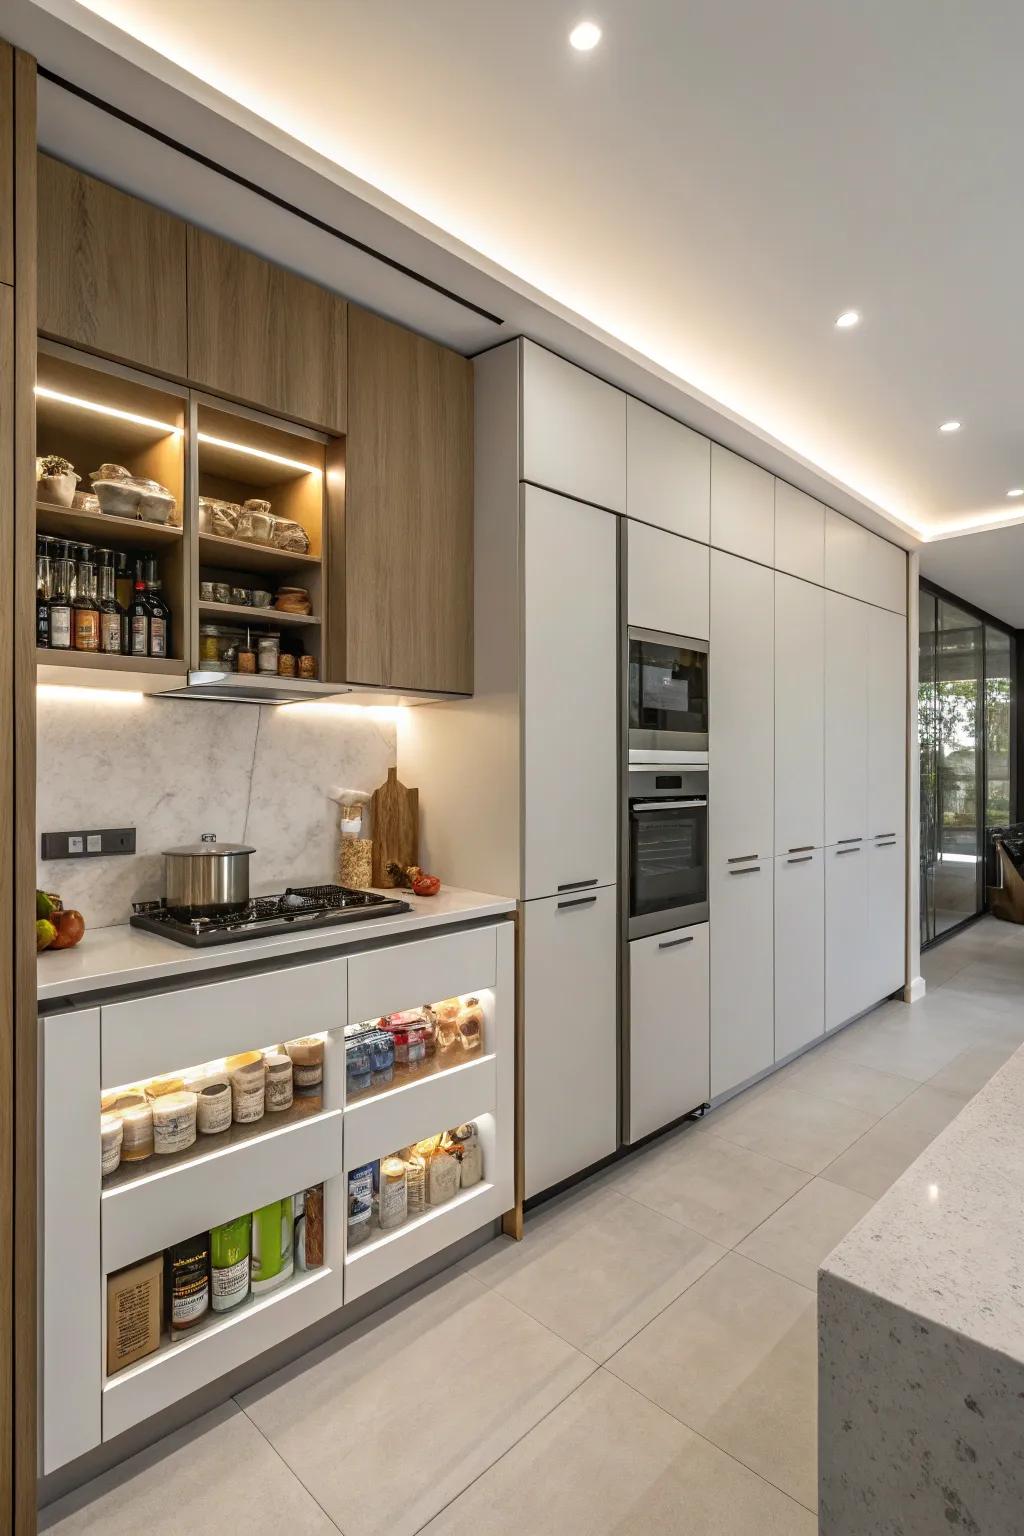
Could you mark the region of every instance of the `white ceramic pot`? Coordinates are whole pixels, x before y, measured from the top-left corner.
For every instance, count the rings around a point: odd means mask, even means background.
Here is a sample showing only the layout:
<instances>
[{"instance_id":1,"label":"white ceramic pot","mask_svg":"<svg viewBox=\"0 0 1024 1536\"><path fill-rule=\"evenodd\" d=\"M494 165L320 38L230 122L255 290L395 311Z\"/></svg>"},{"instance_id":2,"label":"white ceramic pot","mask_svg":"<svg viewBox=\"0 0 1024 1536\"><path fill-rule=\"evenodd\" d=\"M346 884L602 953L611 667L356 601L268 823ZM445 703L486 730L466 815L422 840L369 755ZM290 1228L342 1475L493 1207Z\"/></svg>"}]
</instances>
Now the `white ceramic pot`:
<instances>
[{"instance_id":1,"label":"white ceramic pot","mask_svg":"<svg viewBox=\"0 0 1024 1536\"><path fill-rule=\"evenodd\" d=\"M40 501L63 507L70 507L77 487L79 477L73 472L60 475L45 475L40 477L37 484L37 494Z\"/></svg>"}]
</instances>

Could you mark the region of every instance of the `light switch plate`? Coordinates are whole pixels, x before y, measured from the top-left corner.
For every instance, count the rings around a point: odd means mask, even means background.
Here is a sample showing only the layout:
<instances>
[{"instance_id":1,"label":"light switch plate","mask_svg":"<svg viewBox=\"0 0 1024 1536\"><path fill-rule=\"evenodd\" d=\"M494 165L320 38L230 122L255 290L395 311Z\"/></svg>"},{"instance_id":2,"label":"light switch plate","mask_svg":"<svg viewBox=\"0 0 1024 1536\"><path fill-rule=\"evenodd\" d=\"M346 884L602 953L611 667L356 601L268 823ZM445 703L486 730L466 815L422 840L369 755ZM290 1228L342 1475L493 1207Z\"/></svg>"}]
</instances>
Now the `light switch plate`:
<instances>
[{"instance_id":1,"label":"light switch plate","mask_svg":"<svg viewBox=\"0 0 1024 1536\"><path fill-rule=\"evenodd\" d=\"M136 851L136 828L130 828L52 832L41 833L41 860L99 857L118 855L133 855Z\"/></svg>"}]
</instances>

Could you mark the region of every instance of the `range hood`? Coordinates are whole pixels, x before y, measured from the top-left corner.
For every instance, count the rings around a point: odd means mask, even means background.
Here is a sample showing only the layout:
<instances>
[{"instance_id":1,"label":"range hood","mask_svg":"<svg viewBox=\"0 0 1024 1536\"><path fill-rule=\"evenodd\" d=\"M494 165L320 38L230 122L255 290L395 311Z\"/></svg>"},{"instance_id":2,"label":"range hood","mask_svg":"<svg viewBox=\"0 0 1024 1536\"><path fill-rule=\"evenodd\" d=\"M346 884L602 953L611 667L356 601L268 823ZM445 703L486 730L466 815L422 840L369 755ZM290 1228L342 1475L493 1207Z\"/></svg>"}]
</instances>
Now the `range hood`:
<instances>
[{"instance_id":1,"label":"range hood","mask_svg":"<svg viewBox=\"0 0 1024 1536\"><path fill-rule=\"evenodd\" d=\"M184 687L155 689L152 696L170 700L202 700L212 702L229 702L259 705L281 705L341 698L353 692L349 686L304 679L279 678L272 675L196 670L188 673Z\"/></svg>"}]
</instances>

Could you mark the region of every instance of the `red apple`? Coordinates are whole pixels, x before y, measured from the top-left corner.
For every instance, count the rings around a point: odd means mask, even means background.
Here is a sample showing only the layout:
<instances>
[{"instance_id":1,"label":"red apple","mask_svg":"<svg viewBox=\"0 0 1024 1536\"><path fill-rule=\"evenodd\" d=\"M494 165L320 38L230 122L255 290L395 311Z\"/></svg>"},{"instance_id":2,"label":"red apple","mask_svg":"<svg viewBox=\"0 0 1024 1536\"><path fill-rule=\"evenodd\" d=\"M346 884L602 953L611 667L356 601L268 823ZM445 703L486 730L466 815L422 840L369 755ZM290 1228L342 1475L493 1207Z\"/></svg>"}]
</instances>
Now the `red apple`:
<instances>
[{"instance_id":1,"label":"red apple","mask_svg":"<svg viewBox=\"0 0 1024 1536\"><path fill-rule=\"evenodd\" d=\"M54 913L51 920L56 928L56 935L49 947L53 949L71 948L79 943L85 932L85 922L81 913L74 909L61 909Z\"/></svg>"}]
</instances>

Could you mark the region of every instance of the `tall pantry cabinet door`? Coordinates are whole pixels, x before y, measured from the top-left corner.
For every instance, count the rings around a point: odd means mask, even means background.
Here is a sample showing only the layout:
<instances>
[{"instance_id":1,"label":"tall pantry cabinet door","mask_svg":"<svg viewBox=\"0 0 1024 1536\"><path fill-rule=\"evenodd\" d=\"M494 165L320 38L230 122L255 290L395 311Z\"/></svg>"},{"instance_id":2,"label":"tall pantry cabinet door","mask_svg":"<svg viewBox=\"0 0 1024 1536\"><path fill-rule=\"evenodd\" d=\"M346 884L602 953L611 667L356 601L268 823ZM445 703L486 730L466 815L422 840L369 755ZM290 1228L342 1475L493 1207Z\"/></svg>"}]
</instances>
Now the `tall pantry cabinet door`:
<instances>
[{"instance_id":1,"label":"tall pantry cabinet door","mask_svg":"<svg viewBox=\"0 0 1024 1536\"><path fill-rule=\"evenodd\" d=\"M773 854L774 628L774 572L761 566L712 549L711 555L710 692L709 731L709 818L711 863Z\"/></svg>"},{"instance_id":2,"label":"tall pantry cabinet door","mask_svg":"<svg viewBox=\"0 0 1024 1536\"><path fill-rule=\"evenodd\" d=\"M825 597L825 841L827 845L861 842L868 834L867 778L869 606L829 590Z\"/></svg>"},{"instance_id":3,"label":"tall pantry cabinet door","mask_svg":"<svg viewBox=\"0 0 1024 1536\"><path fill-rule=\"evenodd\" d=\"M628 1141L632 1144L702 1105L710 1097L709 926L703 922L689 928L642 938L629 943L629 1054Z\"/></svg>"},{"instance_id":4,"label":"tall pantry cabinet door","mask_svg":"<svg viewBox=\"0 0 1024 1536\"><path fill-rule=\"evenodd\" d=\"M619 512L626 511L626 396L619 390L530 341L522 342L522 480Z\"/></svg>"},{"instance_id":5,"label":"tall pantry cabinet door","mask_svg":"<svg viewBox=\"0 0 1024 1536\"><path fill-rule=\"evenodd\" d=\"M769 858L736 867L716 861L709 876L711 959L711 1096L716 1098L772 1065L775 1057L773 986L773 860Z\"/></svg>"},{"instance_id":6,"label":"tall pantry cabinet door","mask_svg":"<svg viewBox=\"0 0 1024 1536\"><path fill-rule=\"evenodd\" d=\"M525 1195L530 1198L615 1152L618 1141L616 949L617 945L616 889L606 888L595 892L526 903L520 908L523 926L523 1011L525 1035Z\"/></svg>"},{"instance_id":7,"label":"tall pantry cabinet door","mask_svg":"<svg viewBox=\"0 0 1024 1536\"><path fill-rule=\"evenodd\" d=\"M645 524L627 520L627 622L629 626L705 640L709 639L709 550L706 546Z\"/></svg>"},{"instance_id":8,"label":"tall pantry cabinet door","mask_svg":"<svg viewBox=\"0 0 1024 1536\"><path fill-rule=\"evenodd\" d=\"M881 839L868 848L868 913L870 988L866 1006L881 1000L904 986L906 967L905 953L906 859L905 838L901 836L895 839Z\"/></svg>"},{"instance_id":9,"label":"tall pantry cabinet door","mask_svg":"<svg viewBox=\"0 0 1024 1536\"><path fill-rule=\"evenodd\" d=\"M616 687L618 655L616 518L594 507L527 486L523 490L524 549L523 724L524 784L524 898L550 896L576 887L612 885L617 878L616 857L618 732Z\"/></svg>"},{"instance_id":10,"label":"tall pantry cabinet door","mask_svg":"<svg viewBox=\"0 0 1024 1536\"><path fill-rule=\"evenodd\" d=\"M824 834L825 592L819 587L777 572L775 576L775 687L774 691L775 785L774 831L776 853L783 854L822 846Z\"/></svg>"},{"instance_id":11,"label":"tall pantry cabinet door","mask_svg":"<svg viewBox=\"0 0 1024 1536\"><path fill-rule=\"evenodd\" d=\"M906 796L907 670L907 626L904 616L879 608L869 608L868 613L869 637L868 803L867 835L872 838L903 836L905 831Z\"/></svg>"},{"instance_id":12,"label":"tall pantry cabinet door","mask_svg":"<svg viewBox=\"0 0 1024 1536\"><path fill-rule=\"evenodd\" d=\"M188 372L186 301L186 224L168 213L42 154L38 160L38 328L45 335L170 376L185 378ZM237 295L231 295L228 310L233 338L246 328L238 325Z\"/></svg>"},{"instance_id":13,"label":"tall pantry cabinet door","mask_svg":"<svg viewBox=\"0 0 1024 1536\"><path fill-rule=\"evenodd\" d=\"M867 846L832 846L825 851L825 941L826 1029L834 1029L861 1012L877 999L871 996L868 947L868 891L869 867Z\"/></svg>"},{"instance_id":14,"label":"tall pantry cabinet door","mask_svg":"<svg viewBox=\"0 0 1024 1536\"><path fill-rule=\"evenodd\" d=\"M626 511L629 517L707 544L710 533L710 441L674 419L630 396L626 402L627 438L627 488Z\"/></svg>"},{"instance_id":15,"label":"tall pantry cabinet door","mask_svg":"<svg viewBox=\"0 0 1024 1536\"><path fill-rule=\"evenodd\" d=\"M331 680L449 693L473 692L473 364L455 352L353 305L349 317L349 373L351 392L341 527L332 527L330 543Z\"/></svg>"},{"instance_id":16,"label":"tall pantry cabinet door","mask_svg":"<svg viewBox=\"0 0 1024 1536\"><path fill-rule=\"evenodd\" d=\"M188 231L188 373L192 381L231 398L333 433L347 430L346 301L334 293L221 238L191 226Z\"/></svg>"},{"instance_id":17,"label":"tall pantry cabinet door","mask_svg":"<svg viewBox=\"0 0 1024 1536\"><path fill-rule=\"evenodd\" d=\"M774 559L774 478L767 471L713 442L711 452L711 483L710 524L712 545L770 566Z\"/></svg>"},{"instance_id":18,"label":"tall pantry cabinet door","mask_svg":"<svg viewBox=\"0 0 1024 1536\"><path fill-rule=\"evenodd\" d=\"M822 1035L825 1027L825 929L824 852L820 849L799 854L787 854L774 860L774 971L775 1061L780 1061Z\"/></svg>"},{"instance_id":19,"label":"tall pantry cabinet door","mask_svg":"<svg viewBox=\"0 0 1024 1536\"><path fill-rule=\"evenodd\" d=\"M775 539L774 564L776 569L822 586L825 582L825 507L819 502L781 479L775 479Z\"/></svg>"}]
</instances>

